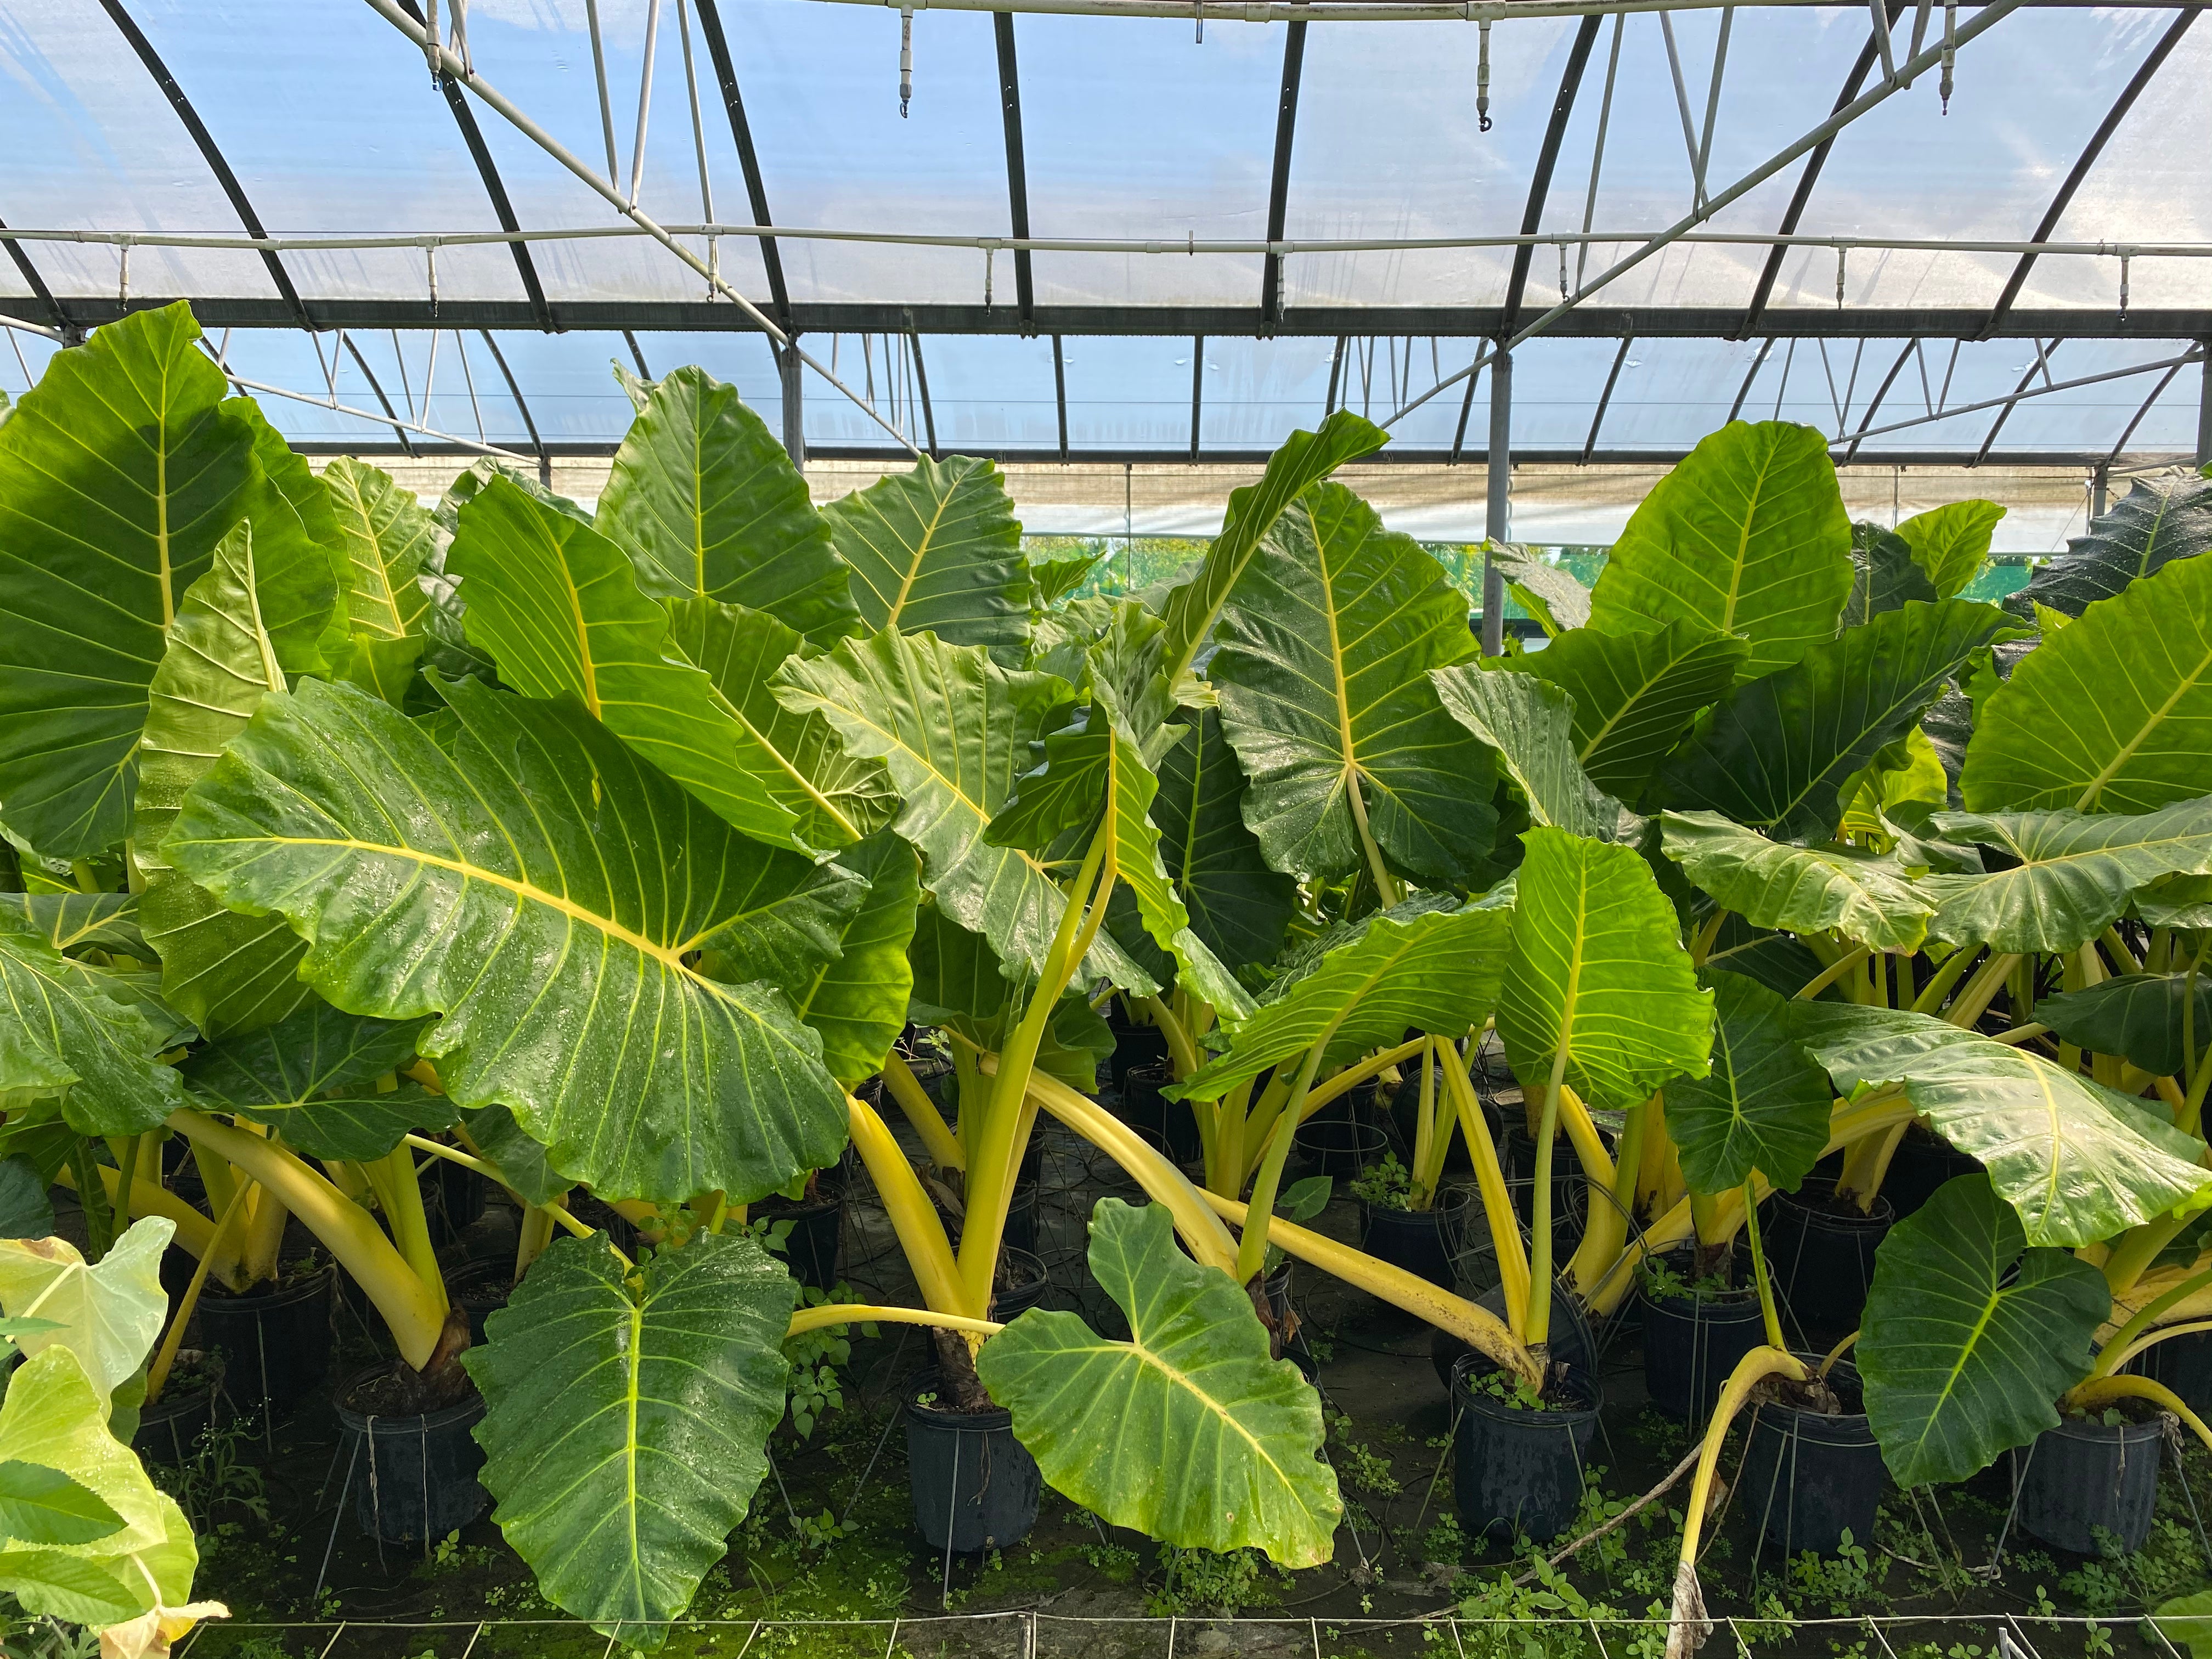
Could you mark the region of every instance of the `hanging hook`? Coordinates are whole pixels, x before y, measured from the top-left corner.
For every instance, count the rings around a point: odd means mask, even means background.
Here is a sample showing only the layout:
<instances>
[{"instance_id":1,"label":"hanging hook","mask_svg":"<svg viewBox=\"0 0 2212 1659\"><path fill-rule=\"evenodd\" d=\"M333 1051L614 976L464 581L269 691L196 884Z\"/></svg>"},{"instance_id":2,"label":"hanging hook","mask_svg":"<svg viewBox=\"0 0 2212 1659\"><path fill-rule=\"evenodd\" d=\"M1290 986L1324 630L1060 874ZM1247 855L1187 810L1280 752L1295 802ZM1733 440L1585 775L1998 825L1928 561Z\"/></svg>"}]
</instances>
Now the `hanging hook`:
<instances>
[{"instance_id":1,"label":"hanging hook","mask_svg":"<svg viewBox=\"0 0 2212 1659\"><path fill-rule=\"evenodd\" d=\"M1567 264L1567 252L1565 241L1562 240L1557 245L1559 265L1559 285L1562 301L1565 302L1569 297L1569 283Z\"/></svg>"},{"instance_id":2,"label":"hanging hook","mask_svg":"<svg viewBox=\"0 0 2212 1659\"><path fill-rule=\"evenodd\" d=\"M1836 301L1839 310L1844 307L1846 292L1846 267L1847 248L1839 243L1837 249L1838 258L1836 284Z\"/></svg>"},{"instance_id":3,"label":"hanging hook","mask_svg":"<svg viewBox=\"0 0 2212 1659\"><path fill-rule=\"evenodd\" d=\"M1946 0L1939 89L1942 103L1942 113L1948 115L1948 106L1954 90L1956 45L1956 0Z\"/></svg>"},{"instance_id":4,"label":"hanging hook","mask_svg":"<svg viewBox=\"0 0 2212 1659\"><path fill-rule=\"evenodd\" d=\"M988 311L993 305L994 268L994 258L997 244L994 241L986 241L984 245L986 264L983 299L984 307Z\"/></svg>"},{"instance_id":5,"label":"hanging hook","mask_svg":"<svg viewBox=\"0 0 2212 1659\"><path fill-rule=\"evenodd\" d=\"M126 241L122 244L120 250L118 296L118 307L127 310L129 302L129 270L131 243Z\"/></svg>"},{"instance_id":6,"label":"hanging hook","mask_svg":"<svg viewBox=\"0 0 2212 1659\"><path fill-rule=\"evenodd\" d=\"M2125 325L2130 296L2130 263L2131 255L2123 252L2119 257L2120 275L2118 295L2118 320L2122 325Z\"/></svg>"},{"instance_id":7,"label":"hanging hook","mask_svg":"<svg viewBox=\"0 0 2212 1659\"><path fill-rule=\"evenodd\" d=\"M442 62L440 51L440 37L437 0L425 0L424 9L425 24L425 58L434 88L443 88Z\"/></svg>"},{"instance_id":8,"label":"hanging hook","mask_svg":"<svg viewBox=\"0 0 2212 1659\"><path fill-rule=\"evenodd\" d=\"M1492 128L1493 123L1490 115L1491 58L1490 55L1492 21L1486 18L1479 22L1479 55L1477 84L1477 107L1480 131L1487 134Z\"/></svg>"},{"instance_id":9,"label":"hanging hook","mask_svg":"<svg viewBox=\"0 0 2212 1659\"><path fill-rule=\"evenodd\" d=\"M912 44L913 8L909 5L902 7L899 100L901 118L907 118L913 90L913 65Z\"/></svg>"},{"instance_id":10,"label":"hanging hook","mask_svg":"<svg viewBox=\"0 0 2212 1659\"><path fill-rule=\"evenodd\" d=\"M431 317L434 322L438 313L439 297L435 262L436 244L434 240L425 244L428 288Z\"/></svg>"},{"instance_id":11,"label":"hanging hook","mask_svg":"<svg viewBox=\"0 0 2212 1659\"><path fill-rule=\"evenodd\" d=\"M1203 46L1203 29L1204 19L1202 7L1202 0L1193 0L1194 14L1195 27L1195 45Z\"/></svg>"}]
</instances>

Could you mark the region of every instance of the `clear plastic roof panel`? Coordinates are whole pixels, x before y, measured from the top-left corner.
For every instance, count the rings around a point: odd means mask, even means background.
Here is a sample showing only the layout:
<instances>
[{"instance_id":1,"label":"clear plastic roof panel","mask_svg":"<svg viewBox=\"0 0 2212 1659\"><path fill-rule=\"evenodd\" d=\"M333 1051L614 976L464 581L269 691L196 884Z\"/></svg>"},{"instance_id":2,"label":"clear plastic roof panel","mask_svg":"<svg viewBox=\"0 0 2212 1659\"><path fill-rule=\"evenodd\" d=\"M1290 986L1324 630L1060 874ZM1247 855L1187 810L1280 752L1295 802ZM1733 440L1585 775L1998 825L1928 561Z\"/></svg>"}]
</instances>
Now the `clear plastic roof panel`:
<instances>
[{"instance_id":1,"label":"clear plastic roof panel","mask_svg":"<svg viewBox=\"0 0 2212 1659\"><path fill-rule=\"evenodd\" d=\"M1249 457L1340 407L1389 424L1396 457L1467 461L1488 444L1491 335L1514 333L1516 454L1565 462L1675 454L1733 415L1814 423L1856 460L2136 464L2196 452L2203 368L2191 354L2212 331L2212 26L2183 6L1965 8L1948 111L1931 63L1907 84L1887 83L1864 5L1752 4L1504 18L1486 32L1467 15L1310 21L1245 4L1206 19L918 6L911 17L912 97L902 111L899 8L808 0L448 0L440 27L482 82L456 92L390 18L411 1L4 0L0 18L0 222L15 240L0 265L0 389L19 393L53 346L129 307L191 300L226 367L303 443L586 451L617 442L630 409L608 365L703 363L781 424L781 384L770 343L733 295L801 334L806 441L826 451L899 453L899 441L1018 457ZM1808 141L1849 94L1870 105L1818 149ZM1903 8L1889 45L1902 64L1920 11ZM1034 252L1002 246L1025 214ZM725 289L655 239L661 227Z\"/></svg>"}]
</instances>

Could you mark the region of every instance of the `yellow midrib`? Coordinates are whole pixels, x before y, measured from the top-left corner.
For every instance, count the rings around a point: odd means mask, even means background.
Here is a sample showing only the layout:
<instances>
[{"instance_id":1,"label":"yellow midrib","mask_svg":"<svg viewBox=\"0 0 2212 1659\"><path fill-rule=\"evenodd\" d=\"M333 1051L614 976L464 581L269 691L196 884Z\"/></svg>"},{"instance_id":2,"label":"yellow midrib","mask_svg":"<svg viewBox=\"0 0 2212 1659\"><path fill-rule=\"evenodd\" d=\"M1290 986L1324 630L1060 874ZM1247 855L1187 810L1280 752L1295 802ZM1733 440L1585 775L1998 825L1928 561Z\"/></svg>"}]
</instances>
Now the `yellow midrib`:
<instances>
[{"instance_id":1,"label":"yellow midrib","mask_svg":"<svg viewBox=\"0 0 2212 1659\"><path fill-rule=\"evenodd\" d=\"M1316 558L1316 574L1322 586L1323 612L1328 623L1329 654L1334 672L1334 691L1339 715L1340 738L1345 763L1342 779L1347 792L1356 790L1362 770L1357 758L1345 683L1345 670L1338 617L1334 603L1334 585L1325 553ZM1321 540L1316 525L1316 544L1319 553Z\"/></svg>"},{"instance_id":2,"label":"yellow midrib","mask_svg":"<svg viewBox=\"0 0 2212 1659\"><path fill-rule=\"evenodd\" d=\"M355 476L349 468L342 471L334 482L345 507L358 522L349 529L350 536L367 545L368 557L355 557L351 562L358 568L374 574L378 586L375 605L390 615L388 638L401 639L407 631L374 530L374 517ZM325 471L325 482L331 482L330 472Z\"/></svg>"},{"instance_id":3,"label":"yellow midrib","mask_svg":"<svg viewBox=\"0 0 2212 1659\"><path fill-rule=\"evenodd\" d=\"M947 776L926 756L894 731L878 725L851 706L837 705L841 716L883 738L888 745L911 757L918 767L948 791L986 825L994 815L964 791L956 781ZM1046 880L1052 879L1042 863L1027 850L1012 848L993 848L996 851L1013 853Z\"/></svg>"},{"instance_id":4,"label":"yellow midrib","mask_svg":"<svg viewBox=\"0 0 2212 1659\"><path fill-rule=\"evenodd\" d=\"M480 866L414 848L344 837L276 836L265 838L289 846L321 846L404 860L433 868L442 869L501 889L564 915L609 937L629 945L699 984L710 986L716 983L694 973L681 960L684 952L697 946L696 939L672 946L660 944L542 887Z\"/></svg>"},{"instance_id":5,"label":"yellow midrib","mask_svg":"<svg viewBox=\"0 0 2212 1659\"><path fill-rule=\"evenodd\" d=\"M1264 1443L1190 1377L1136 1340L1125 1343L1107 1342L1058 1351L1069 1356L1087 1353L1133 1356L1195 1398L1232 1430L1278 1477L1286 1490L1296 1490L1289 1474L1270 1454Z\"/></svg>"},{"instance_id":6,"label":"yellow midrib","mask_svg":"<svg viewBox=\"0 0 2212 1659\"><path fill-rule=\"evenodd\" d=\"M1747 557L1752 524L1757 510L1767 471L1772 462L1771 451L1757 465L1741 524L1738 532L1738 546L1732 567L1727 595L1720 626L1724 632L1735 632L1734 615L1740 596L1740 584Z\"/></svg>"},{"instance_id":7,"label":"yellow midrib","mask_svg":"<svg viewBox=\"0 0 2212 1659\"><path fill-rule=\"evenodd\" d=\"M714 702L761 745L817 809L827 815L856 842L861 837L848 816L815 786L767 735L753 723L740 707L713 683L709 676L709 694Z\"/></svg>"},{"instance_id":8,"label":"yellow midrib","mask_svg":"<svg viewBox=\"0 0 2212 1659\"><path fill-rule=\"evenodd\" d=\"M155 425L155 441L158 582L162 611L162 628L166 634L174 619L176 602L173 589L173 571L167 469L168 435L168 375L166 364L161 371L159 410Z\"/></svg>"},{"instance_id":9,"label":"yellow midrib","mask_svg":"<svg viewBox=\"0 0 2212 1659\"><path fill-rule=\"evenodd\" d=\"M588 623L581 605L580 593L569 565L565 547L553 538L550 549L554 563L559 570L567 592L575 629L580 669L582 678L582 696L586 707L594 718L599 717L602 707L597 685L595 665L592 659Z\"/></svg>"},{"instance_id":10,"label":"yellow midrib","mask_svg":"<svg viewBox=\"0 0 2212 1659\"><path fill-rule=\"evenodd\" d=\"M944 515L949 507L952 490L949 488L939 497L933 514L918 542L909 550L911 556L885 623L885 627L896 628L914 582L918 577L920 567L941 525Z\"/></svg>"},{"instance_id":11,"label":"yellow midrib","mask_svg":"<svg viewBox=\"0 0 2212 1659\"><path fill-rule=\"evenodd\" d=\"M2082 792L2075 806L2076 811L2089 811L2104 788L2148 739L2152 732L2163 722L2183 696L2197 687L2212 665L2212 651L2208 651L2191 672L2185 676L2165 702L2145 721L2133 738L2121 749Z\"/></svg>"},{"instance_id":12,"label":"yellow midrib","mask_svg":"<svg viewBox=\"0 0 2212 1659\"><path fill-rule=\"evenodd\" d=\"M630 1306L629 1340L628 1345L626 1388L627 1430L625 1466L628 1496L626 1516L633 1564L641 1565L642 1553L638 1534L638 1420L641 1389L640 1377L643 1310L642 1303L633 1301Z\"/></svg>"}]
</instances>

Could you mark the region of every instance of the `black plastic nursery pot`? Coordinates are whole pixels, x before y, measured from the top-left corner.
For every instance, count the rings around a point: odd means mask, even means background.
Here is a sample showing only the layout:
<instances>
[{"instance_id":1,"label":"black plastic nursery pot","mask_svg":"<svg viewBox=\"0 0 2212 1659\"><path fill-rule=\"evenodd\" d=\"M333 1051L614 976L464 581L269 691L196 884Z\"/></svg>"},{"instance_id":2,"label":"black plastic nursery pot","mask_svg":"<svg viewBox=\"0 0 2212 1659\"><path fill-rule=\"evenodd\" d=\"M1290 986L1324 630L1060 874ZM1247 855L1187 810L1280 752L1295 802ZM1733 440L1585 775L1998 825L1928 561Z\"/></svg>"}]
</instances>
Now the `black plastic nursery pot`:
<instances>
[{"instance_id":1,"label":"black plastic nursery pot","mask_svg":"<svg viewBox=\"0 0 2212 1659\"><path fill-rule=\"evenodd\" d=\"M1589 1445L1597 1422L1602 1395L1594 1377L1571 1367L1553 1388L1562 1398L1549 1410L1527 1410L1471 1385L1474 1376L1495 1370L1486 1357L1468 1356L1452 1369L1452 1398L1458 1423L1454 1448L1454 1489L1462 1525L1477 1536L1514 1528L1538 1543L1555 1539L1569 1528L1580 1508Z\"/></svg>"},{"instance_id":2,"label":"black plastic nursery pot","mask_svg":"<svg viewBox=\"0 0 2212 1659\"><path fill-rule=\"evenodd\" d=\"M1646 1386L1652 1405L1669 1417L1698 1425L1709 1416L1736 1363L1765 1340L1763 1316L1755 1291L1747 1288L1718 1294L1655 1295L1647 1282L1640 1286Z\"/></svg>"},{"instance_id":3,"label":"black plastic nursery pot","mask_svg":"<svg viewBox=\"0 0 2212 1659\"><path fill-rule=\"evenodd\" d=\"M932 1550L970 1553L1011 1546L1026 1537L1036 1521L1042 1487L1041 1474L1034 1460L1012 1433L1010 1412L998 1409L967 1414L921 1401L941 1393L941 1375L933 1368L917 1375L907 1389L904 1411L910 1485L917 1528Z\"/></svg>"},{"instance_id":4,"label":"black plastic nursery pot","mask_svg":"<svg viewBox=\"0 0 2212 1659\"><path fill-rule=\"evenodd\" d=\"M1131 1068L1123 1079L1121 1115L1146 1142L1181 1165L1200 1157L1202 1149L1194 1113L1188 1102L1167 1098L1160 1091L1173 1080L1169 1062L1164 1059Z\"/></svg>"},{"instance_id":5,"label":"black plastic nursery pot","mask_svg":"<svg viewBox=\"0 0 2212 1659\"><path fill-rule=\"evenodd\" d=\"M1581 1162L1571 1139L1563 1132L1554 1141L1552 1171L1553 1260L1562 1265L1580 1243L1585 1228L1589 1196ZM1525 1229L1533 1228L1534 1217L1535 1140L1519 1122L1507 1125L1498 1144L1501 1164L1516 1212Z\"/></svg>"},{"instance_id":6,"label":"black plastic nursery pot","mask_svg":"<svg viewBox=\"0 0 2212 1659\"><path fill-rule=\"evenodd\" d=\"M1439 1192L1431 1210L1418 1212L1394 1209L1361 1202L1361 1249L1376 1258L1412 1273L1443 1288L1451 1290L1456 1283L1455 1262L1470 1206L1470 1193L1466 1188L1447 1188Z\"/></svg>"},{"instance_id":7,"label":"black plastic nursery pot","mask_svg":"<svg viewBox=\"0 0 2212 1659\"><path fill-rule=\"evenodd\" d=\"M1164 1063L1170 1054L1166 1036L1158 1027L1133 1020L1127 1014L1119 996L1108 1004L1108 1020L1116 1041L1109 1062L1109 1074L1116 1090L1126 1090L1127 1074L1133 1068Z\"/></svg>"},{"instance_id":8,"label":"black plastic nursery pot","mask_svg":"<svg viewBox=\"0 0 2212 1659\"><path fill-rule=\"evenodd\" d=\"M2154 1507L2166 1414L2159 1413L2142 1421L2124 1420L2118 1425L2069 1418L2039 1435L2032 1446L2012 1451L2016 1525L2043 1542L2081 1554L2099 1555L2105 1534L2115 1540L2123 1553L2138 1550L2148 1537Z\"/></svg>"},{"instance_id":9,"label":"black plastic nursery pot","mask_svg":"<svg viewBox=\"0 0 2212 1659\"><path fill-rule=\"evenodd\" d=\"M2201 1417L2212 1411L2212 1332L2198 1332L2166 1338L2143 1352L2127 1369L2160 1382Z\"/></svg>"},{"instance_id":10,"label":"black plastic nursery pot","mask_svg":"<svg viewBox=\"0 0 2212 1659\"><path fill-rule=\"evenodd\" d=\"M825 1292L836 1285L839 1274L845 1192L841 1183L824 1178L817 1180L815 1197L795 1202L775 1198L755 1206L752 1215L775 1223L791 1222L791 1228L785 1242L785 1257L791 1272L800 1284Z\"/></svg>"},{"instance_id":11,"label":"black plastic nursery pot","mask_svg":"<svg viewBox=\"0 0 2212 1659\"><path fill-rule=\"evenodd\" d=\"M447 1291L450 1302L464 1310L469 1320L472 1346L481 1346L487 1341L485 1322L490 1314L506 1307L513 1288L512 1266L506 1261L471 1261L447 1273Z\"/></svg>"},{"instance_id":12,"label":"black plastic nursery pot","mask_svg":"<svg viewBox=\"0 0 2212 1659\"><path fill-rule=\"evenodd\" d=\"M1871 1547L1885 1466L1865 1415L1858 1376L1849 1362L1838 1361L1826 1379L1844 1409L1837 1414L1766 1402L1753 1407L1746 1419L1746 1450L1736 1483L1734 1508L1753 1534L1754 1559L1790 1558L1808 1551L1825 1555L1835 1553L1847 1534L1860 1547ZM1797 1356L1817 1370L1823 1356L1807 1353Z\"/></svg>"},{"instance_id":13,"label":"black plastic nursery pot","mask_svg":"<svg viewBox=\"0 0 2212 1659\"><path fill-rule=\"evenodd\" d=\"M1033 1255L1037 1252L1042 1184L1034 1180L1018 1180L1011 1198L1002 1232L1003 1245Z\"/></svg>"},{"instance_id":14,"label":"black plastic nursery pot","mask_svg":"<svg viewBox=\"0 0 2212 1659\"><path fill-rule=\"evenodd\" d=\"M487 1206L489 1183L477 1172L439 1158L419 1178L433 1245L442 1247L458 1243L465 1231L483 1218Z\"/></svg>"},{"instance_id":15,"label":"black plastic nursery pot","mask_svg":"<svg viewBox=\"0 0 2212 1659\"><path fill-rule=\"evenodd\" d=\"M335 1268L325 1268L305 1280L267 1292L239 1296L224 1295L211 1282L204 1290L195 1314L203 1346L220 1352L225 1361L226 1392L241 1413L267 1412L280 1417L314 1390L326 1376L331 1344L331 1310Z\"/></svg>"},{"instance_id":16,"label":"black plastic nursery pot","mask_svg":"<svg viewBox=\"0 0 2212 1659\"><path fill-rule=\"evenodd\" d=\"M1555 1283L1552 1300L1548 1348L1551 1359L1581 1373L1595 1373L1597 1349L1595 1337L1585 1315L1570 1291ZM1449 1395L1453 1367L1462 1358L1475 1355L1476 1350L1440 1328L1431 1334L1431 1358L1440 1386ZM1507 1318L1504 1291L1495 1285L1474 1298L1477 1305L1503 1319Z\"/></svg>"},{"instance_id":17,"label":"black plastic nursery pot","mask_svg":"<svg viewBox=\"0 0 2212 1659\"><path fill-rule=\"evenodd\" d=\"M174 1465L183 1465L197 1448L202 1435L215 1421L222 1397L223 1365L218 1358L181 1350L161 1398L141 1407L137 1427L131 1438L131 1447L142 1458ZM194 1369L188 1374L182 1374L188 1364Z\"/></svg>"},{"instance_id":18,"label":"black plastic nursery pot","mask_svg":"<svg viewBox=\"0 0 2212 1659\"><path fill-rule=\"evenodd\" d=\"M1040 1304L1050 1288L1049 1273L1042 1261L1033 1254L1011 1245L1002 1247L992 1301L992 1319L1003 1323Z\"/></svg>"},{"instance_id":19,"label":"black plastic nursery pot","mask_svg":"<svg viewBox=\"0 0 2212 1659\"><path fill-rule=\"evenodd\" d=\"M1389 1135L1359 1104L1364 1090L1371 1103L1371 1085L1359 1085L1307 1118L1294 1132L1293 1150L1300 1167L1309 1173L1346 1182L1356 1178L1368 1167L1381 1161L1389 1146Z\"/></svg>"},{"instance_id":20,"label":"black plastic nursery pot","mask_svg":"<svg viewBox=\"0 0 2212 1659\"><path fill-rule=\"evenodd\" d=\"M1947 1141L1916 1123L1907 1127L1881 1183L1881 1194L1890 1204L1893 1218L1901 1219L1917 1212L1943 1183L1959 1175L1978 1172L1984 1167L1979 1160L1951 1146Z\"/></svg>"},{"instance_id":21,"label":"black plastic nursery pot","mask_svg":"<svg viewBox=\"0 0 2212 1659\"><path fill-rule=\"evenodd\" d=\"M1889 1201L1877 1194L1870 1209L1863 1213L1853 1200L1836 1199L1832 1182L1808 1181L1796 1194L1777 1193L1766 1225L1765 1246L1778 1293L1805 1330L1840 1336L1858 1328L1874 1272L1876 1249L1895 1220Z\"/></svg>"},{"instance_id":22,"label":"black plastic nursery pot","mask_svg":"<svg viewBox=\"0 0 2212 1659\"><path fill-rule=\"evenodd\" d=\"M349 1402L361 1385L389 1374L389 1363L356 1374L338 1390L336 1400L356 1523L365 1534L382 1543L422 1543L440 1539L477 1519L489 1501L477 1478L485 1457L471 1431L484 1414L486 1404L479 1395L422 1415L381 1415L356 1409Z\"/></svg>"}]
</instances>

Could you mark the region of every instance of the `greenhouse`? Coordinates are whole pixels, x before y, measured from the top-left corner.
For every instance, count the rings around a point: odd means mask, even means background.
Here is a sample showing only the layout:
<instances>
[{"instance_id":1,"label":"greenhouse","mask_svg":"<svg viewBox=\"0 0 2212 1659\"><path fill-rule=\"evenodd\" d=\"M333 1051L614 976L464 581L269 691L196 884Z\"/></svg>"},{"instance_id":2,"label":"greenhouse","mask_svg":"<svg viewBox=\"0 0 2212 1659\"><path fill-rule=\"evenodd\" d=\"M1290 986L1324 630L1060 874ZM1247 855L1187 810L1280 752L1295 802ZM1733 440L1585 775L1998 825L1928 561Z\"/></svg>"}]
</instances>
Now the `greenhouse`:
<instances>
[{"instance_id":1,"label":"greenhouse","mask_svg":"<svg viewBox=\"0 0 2212 1659\"><path fill-rule=\"evenodd\" d=\"M2212 1659L2212 30L2200 4L2008 0L0 0L0 1659L613 1659L613 1655L1547 1659Z\"/></svg>"}]
</instances>

